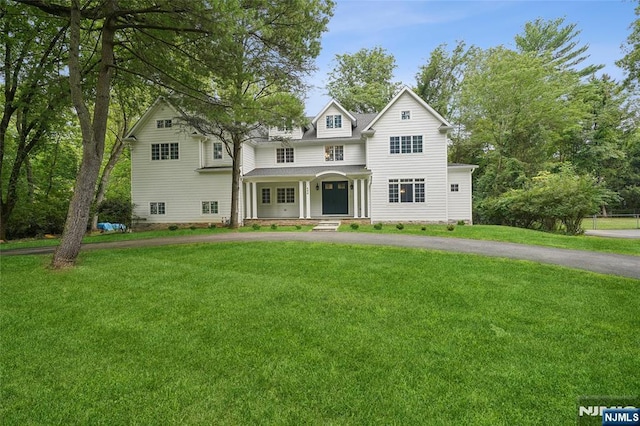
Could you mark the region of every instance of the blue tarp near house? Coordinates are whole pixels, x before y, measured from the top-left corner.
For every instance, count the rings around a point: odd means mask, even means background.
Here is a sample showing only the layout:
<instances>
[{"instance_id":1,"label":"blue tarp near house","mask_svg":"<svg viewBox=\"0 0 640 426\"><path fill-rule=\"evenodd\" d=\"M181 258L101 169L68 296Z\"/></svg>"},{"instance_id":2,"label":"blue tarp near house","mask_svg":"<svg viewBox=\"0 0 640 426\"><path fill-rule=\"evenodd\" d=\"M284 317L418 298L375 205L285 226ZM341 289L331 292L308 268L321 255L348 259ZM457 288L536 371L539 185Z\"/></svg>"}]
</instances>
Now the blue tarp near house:
<instances>
[{"instance_id":1,"label":"blue tarp near house","mask_svg":"<svg viewBox=\"0 0 640 426\"><path fill-rule=\"evenodd\" d=\"M124 224L114 223L102 222L104 223L98 223L97 228L98 226L98 229L104 232L105 231L122 231L122 232L126 231L126 227Z\"/></svg>"}]
</instances>

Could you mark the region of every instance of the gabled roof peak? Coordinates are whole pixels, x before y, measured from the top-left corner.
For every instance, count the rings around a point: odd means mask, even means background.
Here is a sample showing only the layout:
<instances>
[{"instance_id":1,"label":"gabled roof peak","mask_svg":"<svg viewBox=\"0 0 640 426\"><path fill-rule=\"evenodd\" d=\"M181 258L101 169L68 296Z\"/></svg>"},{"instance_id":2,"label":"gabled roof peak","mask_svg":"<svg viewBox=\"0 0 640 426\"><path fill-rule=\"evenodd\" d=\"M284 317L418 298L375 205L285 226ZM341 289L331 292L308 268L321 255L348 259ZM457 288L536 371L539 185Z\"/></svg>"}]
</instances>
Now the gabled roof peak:
<instances>
[{"instance_id":1,"label":"gabled roof peak","mask_svg":"<svg viewBox=\"0 0 640 426\"><path fill-rule=\"evenodd\" d=\"M388 109L400 99L403 95L407 94L411 96L415 101L432 114L437 120L441 122L442 129L447 129L451 128L451 124L421 98L407 86L404 86L394 97L377 115L363 130L363 132L370 130L377 121L385 114Z\"/></svg>"},{"instance_id":2,"label":"gabled roof peak","mask_svg":"<svg viewBox=\"0 0 640 426\"><path fill-rule=\"evenodd\" d=\"M346 116L347 116L354 125L356 124L356 118L337 101L334 99L328 102L324 108L313 118L312 123L315 126L317 122L325 113L329 108L333 105L338 109Z\"/></svg>"}]
</instances>

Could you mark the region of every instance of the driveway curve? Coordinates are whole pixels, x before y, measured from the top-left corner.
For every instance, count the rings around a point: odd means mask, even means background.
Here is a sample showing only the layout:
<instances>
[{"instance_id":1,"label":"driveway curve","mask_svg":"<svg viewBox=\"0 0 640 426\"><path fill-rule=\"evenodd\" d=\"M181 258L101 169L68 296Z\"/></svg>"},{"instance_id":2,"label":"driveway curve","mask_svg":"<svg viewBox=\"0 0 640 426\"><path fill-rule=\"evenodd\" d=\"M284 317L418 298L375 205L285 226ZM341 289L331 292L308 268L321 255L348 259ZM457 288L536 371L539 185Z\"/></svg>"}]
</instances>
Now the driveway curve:
<instances>
[{"instance_id":1,"label":"driveway curve","mask_svg":"<svg viewBox=\"0 0 640 426\"><path fill-rule=\"evenodd\" d=\"M557 265L600 273L640 279L640 256L636 256L557 248L492 241L410 235L328 232L249 232L247 233L228 233L205 235L184 236L113 242L83 244L82 250L112 249L200 243L215 243L245 241L292 241L343 244L372 245L390 246L475 254L486 256L524 260ZM53 253L55 246L38 248L7 250L0 251L1 256Z\"/></svg>"}]
</instances>

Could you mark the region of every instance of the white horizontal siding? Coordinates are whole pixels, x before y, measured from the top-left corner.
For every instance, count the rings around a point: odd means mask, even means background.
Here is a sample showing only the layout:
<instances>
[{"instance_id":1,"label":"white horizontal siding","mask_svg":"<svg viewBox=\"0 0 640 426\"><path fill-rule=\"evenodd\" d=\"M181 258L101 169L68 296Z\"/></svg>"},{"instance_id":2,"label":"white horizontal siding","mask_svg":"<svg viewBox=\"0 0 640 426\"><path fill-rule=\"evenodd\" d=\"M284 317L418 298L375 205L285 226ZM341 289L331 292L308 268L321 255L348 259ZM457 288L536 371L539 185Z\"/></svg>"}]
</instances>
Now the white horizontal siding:
<instances>
[{"instance_id":1,"label":"white horizontal siding","mask_svg":"<svg viewBox=\"0 0 640 426\"><path fill-rule=\"evenodd\" d=\"M269 139L276 138L280 138L297 140L302 138L303 134L303 129L300 127L296 127L289 131L280 130L276 127L269 127Z\"/></svg>"},{"instance_id":2,"label":"white horizontal siding","mask_svg":"<svg viewBox=\"0 0 640 426\"><path fill-rule=\"evenodd\" d=\"M471 171L470 169L456 169L448 169L448 208L449 220L454 221L463 220L468 221L472 221L472 194ZM451 184L458 184L459 192L451 192Z\"/></svg>"},{"instance_id":3,"label":"white horizontal siding","mask_svg":"<svg viewBox=\"0 0 640 426\"><path fill-rule=\"evenodd\" d=\"M352 143L330 142L328 141L326 145L344 145L344 161L325 161L325 145L315 144L311 145L298 145L294 143L286 146L294 148L294 163L276 163L276 149L286 147L282 145L265 144L256 146L256 168L295 167L300 167L342 165L353 165L364 164L365 160L365 155L364 144L361 142Z\"/></svg>"},{"instance_id":4,"label":"white horizontal siding","mask_svg":"<svg viewBox=\"0 0 640 426\"><path fill-rule=\"evenodd\" d=\"M172 118L173 113L171 109L161 104L156 111L138 131L136 135L137 141L131 144L132 178L132 201L134 205L134 215L144 219L149 223L161 223L218 222L225 218L229 218L231 207L231 173L218 174L200 173L196 171L200 165L200 141L191 137L177 126L167 129L156 129L156 119ZM155 143L173 143L179 143L179 160L151 160L151 145ZM201 215L201 201L218 201L219 211L218 215ZM166 207L166 215L150 215L150 202L164 202Z\"/></svg>"},{"instance_id":5,"label":"white horizontal siding","mask_svg":"<svg viewBox=\"0 0 640 426\"><path fill-rule=\"evenodd\" d=\"M374 125L375 135L367 140L367 166L372 171L371 198L371 221L447 221L447 145L446 136L439 131L441 122L414 100L409 94L405 94L394 103ZM402 179L404 178L424 178L426 185L426 203L388 203L388 179ZM414 136L421 135L423 140L423 153L390 154L389 149L390 136ZM401 120L401 113L404 109L411 111L411 120Z\"/></svg>"},{"instance_id":6,"label":"white horizontal siding","mask_svg":"<svg viewBox=\"0 0 640 426\"><path fill-rule=\"evenodd\" d=\"M337 108L332 104L319 119L316 123L317 135L318 138L352 137L352 121ZM326 115L342 115L342 128L327 128L326 123Z\"/></svg>"}]
</instances>

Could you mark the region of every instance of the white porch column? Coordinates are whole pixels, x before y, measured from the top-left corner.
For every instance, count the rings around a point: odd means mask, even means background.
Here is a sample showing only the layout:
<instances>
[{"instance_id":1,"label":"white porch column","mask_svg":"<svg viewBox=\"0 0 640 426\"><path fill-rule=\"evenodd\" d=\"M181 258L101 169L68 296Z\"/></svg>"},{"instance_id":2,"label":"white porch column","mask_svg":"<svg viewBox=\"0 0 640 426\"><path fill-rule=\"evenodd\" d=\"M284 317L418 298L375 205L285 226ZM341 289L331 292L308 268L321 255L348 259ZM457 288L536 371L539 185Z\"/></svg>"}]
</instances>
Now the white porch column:
<instances>
[{"instance_id":1,"label":"white porch column","mask_svg":"<svg viewBox=\"0 0 640 426\"><path fill-rule=\"evenodd\" d=\"M301 180L299 181L298 182L298 194L299 194L298 198L299 210L299 219L303 219L304 217L304 205L305 197L304 199L302 195L303 193L303 181Z\"/></svg>"},{"instance_id":2,"label":"white porch column","mask_svg":"<svg viewBox=\"0 0 640 426\"><path fill-rule=\"evenodd\" d=\"M244 197L244 204L243 213L244 211L243 217L246 218L250 218L250 182L245 181L244 184L243 199Z\"/></svg>"},{"instance_id":3,"label":"white porch column","mask_svg":"<svg viewBox=\"0 0 640 426\"><path fill-rule=\"evenodd\" d=\"M360 180L358 179L354 179L353 184L353 208L354 218L359 218L358 197Z\"/></svg>"},{"instance_id":4,"label":"white porch column","mask_svg":"<svg viewBox=\"0 0 640 426\"><path fill-rule=\"evenodd\" d=\"M361 203L362 212L361 217L365 218L368 217L368 213L366 208L365 199L365 194L367 190L368 186L367 183L367 179L361 179L362 186L361 197Z\"/></svg>"},{"instance_id":5,"label":"white porch column","mask_svg":"<svg viewBox=\"0 0 640 426\"><path fill-rule=\"evenodd\" d=\"M257 219L257 182L251 182L251 196L252 200L251 204L252 212L251 216L253 219Z\"/></svg>"},{"instance_id":6,"label":"white porch column","mask_svg":"<svg viewBox=\"0 0 640 426\"><path fill-rule=\"evenodd\" d=\"M310 220L311 216L310 214L311 210L311 200L310 195L311 189L310 184L311 186L311 181L305 181L305 197L306 213L305 218Z\"/></svg>"}]
</instances>

